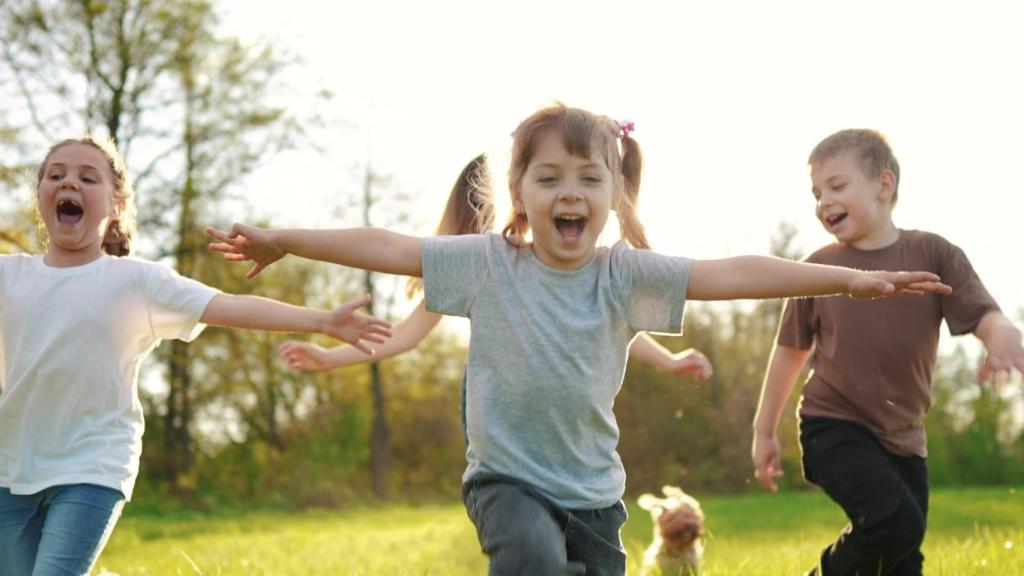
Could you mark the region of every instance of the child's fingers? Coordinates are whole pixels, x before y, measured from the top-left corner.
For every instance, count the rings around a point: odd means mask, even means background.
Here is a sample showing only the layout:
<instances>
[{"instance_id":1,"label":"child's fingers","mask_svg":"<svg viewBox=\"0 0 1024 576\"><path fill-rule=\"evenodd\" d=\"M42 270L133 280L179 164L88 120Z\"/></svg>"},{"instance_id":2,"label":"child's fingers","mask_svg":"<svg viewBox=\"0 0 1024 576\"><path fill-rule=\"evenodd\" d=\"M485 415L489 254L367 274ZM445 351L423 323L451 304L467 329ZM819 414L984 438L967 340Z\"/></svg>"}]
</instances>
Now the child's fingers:
<instances>
[{"instance_id":1,"label":"child's fingers","mask_svg":"<svg viewBox=\"0 0 1024 576\"><path fill-rule=\"evenodd\" d=\"M763 470L759 470L760 474L758 476L759 481L764 487L772 492L778 492L778 487L774 480L782 476L784 474L772 463L768 463Z\"/></svg>"},{"instance_id":2,"label":"child's fingers","mask_svg":"<svg viewBox=\"0 0 1024 576\"><path fill-rule=\"evenodd\" d=\"M881 295L886 295L894 293L896 290L895 285L887 281L881 280L876 282L874 288L877 293Z\"/></svg>"},{"instance_id":3,"label":"child's fingers","mask_svg":"<svg viewBox=\"0 0 1024 576\"><path fill-rule=\"evenodd\" d=\"M368 335L373 335L378 337L387 338L391 336L391 332L389 328L385 326L371 325L364 328L363 332Z\"/></svg>"},{"instance_id":4,"label":"child's fingers","mask_svg":"<svg viewBox=\"0 0 1024 576\"><path fill-rule=\"evenodd\" d=\"M755 468L755 478L763 485L767 488L766 482L769 477L767 472L769 464L765 463L758 463Z\"/></svg>"},{"instance_id":5,"label":"child's fingers","mask_svg":"<svg viewBox=\"0 0 1024 576\"><path fill-rule=\"evenodd\" d=\"M917 282L911 283L906 286L907 289L919 290L925 292L946 295L952 293L952 287L941 282L935 281L927 281L923 282Z\"/></svg>"},{"instance_id":6,"label":"child's fingers","mask_svg":"<svg viewBox=\"0 0 1024 576\"><path fill-rule=\"evenodd\" d=\"M938 275L930 272L918 271L916 272L906 272L884 273L886 277L890 278L895 282L902 284L924 283L931 282L939 282L940 278Z\"/></svg>"},{"instance_id":7,"label":"child's fingers","mask_svg":"<svg viewBox=\"0 0 1024 576\"><path fill-rule=\"evenodd\" d=\"M294 340L287 340L281 344L280 344L278 348L279 352L284 353L289 352L298 348L299 342Z\"/></svg>"},{"instance_id":8,"label":"child's fingers","mask_svg":"<svg viewBox=\"0 0 1024 576\"><path fill-rule=\"evenodd\" d=\"M234 248L231 244L224 242L219 243L212 243L208 244L208 250L212 252L221 252L230 253L234 252Z\"/></svg>"},{"instance_id":9,"label":"child's fingers","mask_svg":"<svg viewBox=\"0 0 1024 576\"><path fill-rule=\"evenodd\" d=\"M369 303L372 295L367 294L349 301L341 305L338 310L339 313L345 315L349 315L357 309L362 307Z\"/></svg>"},{"instance_id":10,"label":"child's fingers","mask_svg":"<svg viewBox=\"0 0 1024 576\"><path fill-rule=\"evenodd\" d=\"M224 241L228 240L228 234L225 232L220 230L213 227L208 226L205 230L207 235L219 240Z\"/></svg>"},{"instance_id":11,"label":"child's fingers","mask_svg":"<svg viewBox=\"0 0 1024 576\"><path fill-rule=\"evenodd\" d=\"M366 316L370 324L376 327L382 327L387 329L391 329L391 322L378 318L374 316Z\"/></svg>"},{"instance_id":12,"label":"child's fingers","mask_svg":"<svg viewBox=\"0 0 1024 576\"><path fill-rule=\"evenodd\" d=\"M237 222L232 224L231 230L230 237L245 236L247 237L252 235L253 228Z\"/></svg>"},{"instance_id":13,"label":"child's fingers","mask_svg":"<svg viewBox=\"0 0 1024 576\"><path fill-rule=\"evenodd\" d=\"M245 277L248 279L252 279L258 276L262 272L265 267L264 263L256 263L247 273Z\"/></svg>"},{"instance_id":14,"label":"child's fingers","mask_svg":"<svg viewBox=\"0 0 1024 576\"><path fill-rule=\"evenodd\" d=\"M994 371L988 362L983 362L980 368L976 377L976 383L980 384L988 380L992 375Z\"/></svg>"},{"instance_id":15,"label":"child's fingers","mask_svg":"<svg viewBox=\"0 0 1024 576\"><path fill-rule=\"evenodd\" d=\"M883 278L876 276L869 276L860 283L850 290L850 294L855 297L864 298L871 298L890 295L896 291L895 286Z\"/></svg>"}]
</instances>

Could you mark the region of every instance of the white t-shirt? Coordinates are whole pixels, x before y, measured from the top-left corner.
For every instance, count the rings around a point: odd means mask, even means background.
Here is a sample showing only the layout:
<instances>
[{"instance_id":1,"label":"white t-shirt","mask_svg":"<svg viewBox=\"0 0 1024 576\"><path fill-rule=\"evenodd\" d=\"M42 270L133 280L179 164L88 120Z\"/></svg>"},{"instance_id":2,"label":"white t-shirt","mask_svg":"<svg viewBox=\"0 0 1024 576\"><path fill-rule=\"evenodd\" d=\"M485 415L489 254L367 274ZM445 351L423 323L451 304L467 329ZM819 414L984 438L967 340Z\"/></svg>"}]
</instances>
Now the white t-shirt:
<instances>
[{"instance_id":1,"label":"white t-shirt","mask_svg":"<svg viewBox=\"0 0 1024 576\"><path fill-rule=\"evenodd\" d=\"M541 490L559 505L571 509L598 509L613 505L623 496L625 472L616 449L620 435L612 408L624 377L629 341L640 331L680 333L692 260L629 248L624 242L597 248L592 261L572 271L551 269L537 259L532 249L510 246L499 234L425 238L423 245L423 275L427 310L470 318L471 332L467 371L466 411L468 443L464 482L488 473L510 476Z\"/></svg>"},{"instance_id":2,"label":"white t-shirt","mask_svg":"<svg viewBox=\"0 0 1024 576\"><path fill-rule=\"evenodd\" d=\"M0 484L15 494L33 494L54 485L88 483L114 488L130 499L138 470L144 426L143 411L136 389L140 362L162 339L175 338L189 341L206 327L198 322L208 303L219 291L187 278L161 264L133 258L103 256L83 266L64 268L47 267L41 256L0 256Z\"/></svg>"}]
</instances>

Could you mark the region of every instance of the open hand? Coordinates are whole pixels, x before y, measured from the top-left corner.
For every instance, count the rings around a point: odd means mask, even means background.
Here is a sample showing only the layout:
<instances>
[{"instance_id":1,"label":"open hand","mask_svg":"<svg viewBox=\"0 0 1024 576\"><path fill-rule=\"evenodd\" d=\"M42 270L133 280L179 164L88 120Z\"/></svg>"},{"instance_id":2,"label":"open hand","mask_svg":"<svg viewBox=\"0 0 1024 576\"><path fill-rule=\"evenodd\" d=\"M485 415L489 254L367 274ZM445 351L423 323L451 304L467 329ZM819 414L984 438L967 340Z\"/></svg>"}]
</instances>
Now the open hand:
<instances>
[{"instance_id":1,"label":"open hand","mask_svg":"<svg viewBox=\"0 0 1024 576\"><path fill-rule=\"evenodd\" d=\"M321 331L327 335L350 344L359 350L367 354L373 354L374 350L370 348L363 342L379 344L391 336L390 323L375 317L355 311L370 302L370 294L350 301L340 306L331 312Z\"/></svg>"},{"instance_id":2,"label":"open hand","mask_svg":"<svg viewBox=\"0 0 1024 576\"><path fill-rule=\"evenodd\" d=\"M279 346L279 353L292 369L308 371L325 371L333 368L329 363L328 350L316 344L295 340L288 340Z\"/></svg>"},{"instance_id":3,"label":"open hand","mask_svg":"<svg viewBox=\"0 0 1024 576\"><path fill-rule=\"evenodd\" d=\"M229 233L210 227L206 228L206 234L219 242L210 242L208 246L210 251L223 253L224 260L232 262L254 261L254 266L246 273L246 278L251 279L257 276L268 266L286 255L285 251L274 244L269 230L234 223Z\"/></svg>"},{"instance_id":4,"label":"open hand","mask_svg":"<svg viewBox=\"0 0 1024 576\"><path fill-rule=\"evenodd\" d=\"M873 271L859 273L850 281L847 291L850 296L857 298L872 298L899 295L922 295L926 293L933 293L944 295L952 293L952 288L941 282L939 276L928 272L901 272Z\"/></svg>"}]
</instances>

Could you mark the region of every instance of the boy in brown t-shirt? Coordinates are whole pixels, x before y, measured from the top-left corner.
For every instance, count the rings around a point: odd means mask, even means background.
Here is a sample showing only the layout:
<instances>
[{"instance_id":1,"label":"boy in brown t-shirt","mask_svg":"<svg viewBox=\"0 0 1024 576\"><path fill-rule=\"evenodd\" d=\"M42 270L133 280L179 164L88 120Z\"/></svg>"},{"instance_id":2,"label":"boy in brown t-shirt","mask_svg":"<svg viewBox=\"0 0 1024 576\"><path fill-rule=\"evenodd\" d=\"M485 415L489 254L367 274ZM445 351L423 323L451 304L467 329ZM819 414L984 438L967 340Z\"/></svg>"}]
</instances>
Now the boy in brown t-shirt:
<instances>
[{"instance_id":1,"label":"boy in brown t-shirt","mask_svg":"<svg viewBox=\"0 0 1024 576\"><path fill-rule=\"evenodd\" d=\"M777 427L784 404L808 358L813 369L803 389L799 411L802 458L805 479L820 486L843 508L851 522L836 541L823 551L819 566L810 573L823 575L921 575L923 560L920 547L924 537L928 503L924 416L930 405L930 381L943 318L954 335L973 332L985 345L987 356L978 379L1015 370L1024 372L1024 352L1020 333L992 299L960 249L934 233L898 229L891 220L899 183L899 166L883 136L872 130L843 130L824 139L812 152L809 159L818 220L838 241L813 253L806 261L872 270L922 270L937 273L953 290L952 294L866 301L837 296L787 301L765 379L754 427L752 454L756 477L768 490L778 490L774 480L781 475Z\"/></svg>"}]
</instances>

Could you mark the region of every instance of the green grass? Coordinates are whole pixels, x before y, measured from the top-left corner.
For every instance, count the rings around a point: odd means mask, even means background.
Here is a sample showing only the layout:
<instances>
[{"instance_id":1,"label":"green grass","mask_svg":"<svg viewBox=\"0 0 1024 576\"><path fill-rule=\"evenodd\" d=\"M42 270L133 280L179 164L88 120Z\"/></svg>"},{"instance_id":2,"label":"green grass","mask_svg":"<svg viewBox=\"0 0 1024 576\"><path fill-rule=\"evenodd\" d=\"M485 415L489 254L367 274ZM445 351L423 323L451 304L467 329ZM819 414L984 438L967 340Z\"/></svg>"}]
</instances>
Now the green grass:
<instances>
[{"instance_id":1,"label":"green grass","mask_svg":"<svg viewBox=\"0 0 1024 576\"><path fill-rule=\"evenodd\" d=\"M123 576L202 575L450 575L486 573L486 559L479 551L474 530L461 505L399 506L306 512L222 510L209 513L129 507L97 566ZM703 576L786 576L804 573L814 562L820 549L833 539L845 522L840 510L819 492L702 498L708 530ZM933 490L928 536L925 543L926 571L929 576L1024 575L1024 488L1005 487ZM633 574L652 533L649 515L631 504L623 538L630 556L629 572Z\"/></svg>"}]
</instances>

